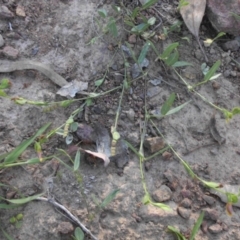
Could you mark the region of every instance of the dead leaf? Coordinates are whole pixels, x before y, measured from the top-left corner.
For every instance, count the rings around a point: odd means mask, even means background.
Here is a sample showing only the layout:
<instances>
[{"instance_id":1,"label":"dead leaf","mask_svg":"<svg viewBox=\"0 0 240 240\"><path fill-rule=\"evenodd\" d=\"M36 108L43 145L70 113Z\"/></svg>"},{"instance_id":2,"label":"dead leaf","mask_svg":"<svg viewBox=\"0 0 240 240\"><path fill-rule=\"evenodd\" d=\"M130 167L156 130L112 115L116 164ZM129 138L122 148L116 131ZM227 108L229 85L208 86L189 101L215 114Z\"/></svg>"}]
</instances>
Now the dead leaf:
<instances>
[{"instance_id":1,"label":"dead leaf","mask_svg":"<svg viewBox=\"0 0 240 240\"><path fill-rule=\"evenodd\" d=\"M190 4L181 7L180 10L180 12L185 23L190 32L195 36L197 40L201 50L202 51L206 61L208 62L208 60L204 50L199 40L199 29L205 12L206 4L206 0L188 0L186 1Z\"/></svg>"},{"instance_id":2,"label":"dead leaf","mask_svg":"<svg viewBox=\"0 0 240 240\"><path fill-rule=\"evenodd\" d=\"M16 9L16 15L22 17L26 17L26 14L23 6L18 5Z\"/></svg>"},{"instance_id":3,"label":"dead leaf","mask_svg":"<svg viewBox=\"0 0 240 240\"><path fill-rule=\"evenodd\" d=\"M80 93L82 91L86 90L88 87L88 82L85 82L74 80L73 81L62 87L58 90L57 94L61 95L61 96L73 98L76 94L76 93Z\"/></svg>"},{"instance_id":4,"label":"dead leaf","mask_svg":"<svg viewBox=\"0 0 240 240\"><path fill-rule=\"evenodd\" d=\"M103 160L104 161L104 165L105 167L110 163L110 159L109 158L106 154L98 152L94 152L89 150L83 150L86 152L90 154Z\"/></svg>"}]
</instances>

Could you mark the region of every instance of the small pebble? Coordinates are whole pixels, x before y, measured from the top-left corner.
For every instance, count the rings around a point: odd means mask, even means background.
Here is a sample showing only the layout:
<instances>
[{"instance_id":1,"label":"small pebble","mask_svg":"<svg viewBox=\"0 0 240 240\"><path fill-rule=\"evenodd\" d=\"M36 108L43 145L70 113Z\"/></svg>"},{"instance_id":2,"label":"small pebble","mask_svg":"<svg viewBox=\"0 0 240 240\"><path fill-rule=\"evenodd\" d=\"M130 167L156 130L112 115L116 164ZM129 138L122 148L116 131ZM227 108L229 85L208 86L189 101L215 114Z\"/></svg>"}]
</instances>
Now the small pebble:
<instances>
[{"instance_id":1,"label":"small pebble","mask_svg":"<svg viewBox=\"0 0 240 240\"><path fill-rule=\"evenodd\" d=\"M128 42L132 44L135 44L137 40L136 39L136 35L134 34L130 35L128 38Z\"/></svg>"},{"instance_id":2,"label":"small pebble","mask_svg":"<svg viewBox=\"0 0 240 240\"><path fill-rule=\"evenodd\" d=\"M203 198L207 204L212 205L217 201L212 197L207 195L204 195Z\"/></svg>"},{"instance_id":3,"label":"small pebble","mask_svg":"<svg viewBox=\"0 0 240 240\"><path fill-rule=\"evenodd\" d=\"M223 230L221 225L219 224L214 224L210 226L209 227L208 229L210 233L217 234L221 232L223 231L221 230Z\"/></svg>"},{"instance_id":4,"label":"small pebble","mask_svg":"<svg viewBox=\"0 0 240 240\"><path fill-rule=\"evenodd\" d=\"M14 47L9 46L5 46L3 50L2 51L2 52L7 58L12 59L14 60L18 58L19 52L18 50L13 48Z\"/></svg>"},{"instance_id":5,"label":"small pebble","mask_svg":"<svg viewBox=\"0 0 240 240\"><path fill-rule=\"evenodd\" d=\"M162 185L161 187L153 192L153 199L158 202L162 202L170 200L172 196L172 192L170 188L165 185Z\"/></svg>"},{"instance_id":6,"label":"small pebble","mask_svg":"<svg viewBox=\"0 0 240 240\"><path fill-rule=\"evenodd\" d=\"M0 47L4 46L5 42L1 34L0 35Z\"/></svg>"},{"instance_id":7,"label":"small pebble","mask_svg":"<svg viewBox=\"0 0 240 240\"><path fill-rule=\"evenodd\" d=\"M178 213L181 217L185 219L189 219L191 214L191 210L181 207L178 207L177 212L178 210Z\"/></svg>"},{"instance_id":8,"label":"small pebble","mask_svg":"<svg viewBox=\"0 0 240 240\"><path fill-rule=\"evenodd\" d=\"M217 82L215 80L212 84L213 89L216 90L220 89L221 85Z\"/></svg>"}]
</instances>

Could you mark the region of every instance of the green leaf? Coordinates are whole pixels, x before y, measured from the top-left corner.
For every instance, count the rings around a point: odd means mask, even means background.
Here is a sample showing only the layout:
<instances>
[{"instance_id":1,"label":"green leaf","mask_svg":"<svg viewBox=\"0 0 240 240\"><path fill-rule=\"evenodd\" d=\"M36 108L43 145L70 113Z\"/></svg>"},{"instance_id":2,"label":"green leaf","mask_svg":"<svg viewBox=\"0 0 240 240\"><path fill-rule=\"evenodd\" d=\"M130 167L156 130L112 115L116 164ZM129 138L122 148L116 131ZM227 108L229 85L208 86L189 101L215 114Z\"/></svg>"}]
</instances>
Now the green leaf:
<instances>
[{"instance_id":1,"label":"green leaf","mask_svg":"<svg viewBox=\"0 0 240 240\"><path fill-rule=\"evenodd\" d=\"M142 4L144 5L140 8L144 10L150 7L159 1L157 0L149 0L144 4Z\"/></svg>"},{"instance_id":2,"label":"green leaf","mask_svg":"<svg viewBox=\"0 0 240 240\"><path fill-rule=\"evenodd\" d=\"M179 46L179 43L177 42L170 44L163 52L160 56L160 57L162 60L166 60L170 55L173 51L175 49Z\"/></svg>"},{"instance_id":3,"label":"green leaf","mask_svg":"<svg viewBox=\"0 0 240 240\"><path fill-rule=\"evenodd\" d=\"M75 156L74 165L74 171L77 171L79 169L80 163L80 151L78 150Z\"/></svg>"},{"instance_id":4,"label":"green leaf","mask_svg":"<svg viewBox=\"0 0 240 240\"><path fill-rule=\"evenodd\" d=\"M7 95L1 88L0 91L0 97L6 97Z\"/></svg>"},{"instance_id":5,"label":"green leaf","mask_svg":"<svg viewBox=\"0 0 240 240\"><path fill-rule=\"evenodd\" d=\"M204 77L204 81L206 81L210 80L212 76L214 76L216 72L220 66L221 65L221 61L219 59L210 69Z\"/></svg>"},{"instance_id":6,"label":"green leaf","mask_svg":"<svg viewBox=\"0 0 240 240\"><path fill-rule=\"evenodd\" d=\"M67 107L68 106L73 102L75 101L73 100L65 100L61 102L60 101L60 106L63 107Z\"/></svg>"},{"instance_id":7,"label":"green leaf","mask_svg":"<svg viewBox=\"0 0 240 240\"><path fill-rule=\"evenodd\" d=\"M112 6L112 7L114 10L115 11L118 13L122 10L121 9L119 6L113 5Z\"/></svg>"},{"instance_id":8,"label":"green leaf","mask_svg":"<svg viewBox=\"0 0 240 240\"><path fill-rule=\"evenodd\" d=\"M138 8L137 6L133 11L131 15L131 16L134 20L137 16L140 10L139 6Z\"/></svg>"},{"instance_id":9,"label":"green leaf","mask_svg":"<svg viewBox=\"0 0 240 240\"><path fill-rule=\"evenodd\" d=\"M177 6L178 11L181 7L186 6L190 3L189 2L185 0L180 0L179 3L178 8Z\"/></svg>"},{"instance_id":10,"label":"green leaf","mask_svg":"<svg viewBox=\"0 0 240 240\"><path fill-rule=\"evenodd\" d=\"M3 78L0 83L0 89L5 89L10 87L11 85L11 81L10 83L9 79L5 78Z\"/></svg>"},{"instance_id":11,"label":"green leaf","mask_svg":"<svg viewBox=\"0 0 240 240\"><path fill-rule=\"evenodd\" d=\"M175 62L172 66L173 67L181 67L188 66L192 66L194 65L185 61L179 61Z\"/></svg>"},{"instance_id":12,"label":"green leaf","mask_svg":"<svg viewBox=\"0 0 240 240\"><path fill-rule=\"evenodd\" d=\"M103 201L100 205L101 208L105 208L115 197L120 190L121 189L117 189L115 190L114 190L109 194L108 195Z\"/></svg>"},{"instance_id":13,"label":"green leaf","mask_svg":"<svg viewBox=\"0 0 240 240\"><path fill-rule=\"evenodd\" d=\"M133 22L126 20L124 20L124 23L129 26L132 27L134 27L135 26Z\"/></svg>"},{"instance_id":14,"label":"green leaf","mask_svg":"<svg viewBox=\"0 0 240 240\"><path fill-rule=\"evenodd\" d=\"M142 200L142 203L145 205L149 204L151 202L151 198L149 194L147 193L146 192Z\"/></svg>"},{"instance_id":15,"label":"green leaf","mask_svg":"<svg viewBox=\"0 0 240 240\"><path fill-rule=\"evenodd\" d=\"M138 64L140 65L142 63L146 56L149 48L150 47L150 43L148 42L146 42L143 47L138 59Z\"/></svg>"},{"instance_id":16,"label":"green leaf","mask_svg":"<svg viewBox=\"0 0 240 240\"><path fill-rule=\"evenodd\" d=\"M2 203L4 204L0 204L0 209L12 209L20 206L17 205L15 204L8 204Z\"/></svg>"},{"instance_id":17,"label":"green leaf","mask_svg":"<svg viewBox=\"0 0 240 240\"><path fill-rule=\"evenodd\" d=\"M179 230L174 227L170 226L168 226L168 230L173 233L177 236L178 240L186 240L186 238L181 234Z\"/></svg>"},{"instance_id":18,"label":"green leaf","mask_svg":"<svg viewBox=\"0 0 240 240\"><path fill-rule=\"evenodd\" d=\"M191 100L187 102L183 104L182 104L179 106L175 108L171 109L165 114L166 116L169 115L173 114L179 111L183 108L188 104L192 101Z\"/></svg>"},{"instance_id":19,"label":"green leaf","mask_svg":"<svg viewBox=\"0 0 240 240\"><path fill-rule=\"evenodd\" d=\"M71 123L69 128L71 132L75 132L76 131L78 127L78 123L76 122L72 122L74 123Z\"/></svg>"},{"instance_id":20,"label":"green leaf","mask_svg":"<svg viewBox=\"0 0 240 240\"><path fill-rule=\"evenodd\" d=\"M156 20L156 18L154 17L150 17L152 18L148 19L147 23L151 26L155 24Z\"/></svg>"},{"instance_id":21,"label":"green leaf","mask_svg":"<svg viewBox=\"0 0 240 240\"><path fill-rule=\"evenodd\" d=\"M175 51L174 52L170 54L170 56L166 59L164 61L167 66L172 66L177 62L179 58L179 54L177 50Z\"/></svg>"},{"instance_id":22,"label":"green leaf","mask_svg":"<svg viewBox=\"0 0 240 240\"><path fill-rule=\"evenodd\" d=\"M51 123L49 123L40 128L34 136L24 141L19 145L12 151L9 153L5 159L4 163L11 163L15 162L18 158L26 149L29 145L33 143L35 139L39 136L49 127Z\"/></svg>"},{"instance_id":23,"label":"green leaf","mask_svg":"<svg viewBox=\"0 0 240 240\"><path fill-rule=\"evenodd\" d=\"M86 101L86 106L91 106L93 104L93 100L90 98L89 97Z\"/></svg>"},{"instance_id":24,"label":"green leaf","mask_svg":"<svg viewBox=\"0 0 240 240\"><path fill-rule=\"evenodd\" d=\"M76 240L84 240L84 234L82 230L78 227L76 228L75 229L74 234L76 238Z\"/></svg>"},{"instance_id":25,"label":"green leaf","mask_svg":"<svg viewBox=\"0 0 240 240\"><path fill-rule=\"evenodd\" d=\"M232 112L233 116L239 114L240 114L240 108L238 107L234 107L231 112Z\"/></svg>"},{"instance_id":26,"label":"green leaf","mask_svg":"<svg viewBox=\"0 0 240 240\"><path fill-rule=\"evenodd\" d=\"M168 211L172 210L168 205L161 203L159 203L151 202L152 205L156 207L160 208L166 211Z\"/></svg>"},{"instance_id":27,"label":"green leaf","mask_svg":"<svg viewBox=\"0 0 240 240\"><path fill-rule=\"evenodd\" d=\"M118 37L118 32L115 19L112 17L111 17L109 22L108 25L107 25L110 32L114 37Z\"/></svg>"},{"instance_id":28,"label":"green leaf","mask_svg":"<svg viewBox=\"0 0 240 240\"><path fill-rule=\"evenodd\" d=\"M104 81L104 78L102 78L100 79L95 81L95 86L97 87L101 86Z\"/></svg>"},{"instance_id":29,"label":"green leaf","mask_svg":"<svg viewBox=\"0 0 240 240\"><path fill-rule=\"evenodd\" d=\"M189 239L190 240L194 240L197 233L202 223L204 216L204 212L201 212L200 216L198 217L197 221L194 226L192 230L191 235Z\"/></svg>"},{"instance_id":30,"label":"green leaf","mask_svg":"<svg viewBox=\"0 0 240 240\"><path fill-rule=\"evenodd\" d=\"M138 25L133 27L131 30L131 32L138 34L140 34L146 30L149 26L150 25L146 23L142 23Z\"/></svg>"},{"instance_id":31,"label":"green leaf","mask_svg":"<svg viewBox=\"0 0 240 240\"><path fill-rule=\"evenodd\" d=\"M14 240L11 236L0 227L1 230L3 234L7 240Z\"/></svg>"},{"instance_id":32,"label":"green leaf","mask_svg":"<svg viewBox=\"0 0 240 240\"><path fill-rule=\"evenodd\" d=\"M20 199L10 199L12 200L8 199L4 199L7 201L13 204L19 205L24 204L36 199L37 198L43 195L42 193L37 195L36 195Z\"/></svg>"},{"instance_id":33,"label":"green leaf","mask_svg":"<svg viewBox=\"0 0 240 240\"><path fill-rule=\"evenodd\" d=\"M166 115L168 111L169 111L173 104L176 97L175 93L172 93L169 97L164 103L161 109L161 113L162 115Z\"/></svg>"},{"instance_id":34,"label":"green leaf","mask_svg":"<svg viewBox=\"0 0 240 240\"><path fill-rule=\"evenodd\" d=\"M228 201L229 202L235 204L233 203L238 203L238 196L235 194L230 193L226 192L226 194Z\"/></svg>"},{"instance_id":35,"label":"green leaf","mask_svg":"<svg viewBox=\"0 0 240 240\"><path fill-rule=\"evenodd\" d=\"M209 187L210 188L215 188L213 189L218 188L222 185L219 183L206 181L201 179L201 182L205 184L205 186Z\"/></svg>"},{"instance_id":36,"label":"green leaf","mask_svg":"<svg viewBox=\"0 0 240 240\"><path fill-rule=\"evenodd\" d=\"M107 17L107 13L105 9L100 9L99 8L98 13L101 17L106 18Z\"/></svg>"}]
</instances>

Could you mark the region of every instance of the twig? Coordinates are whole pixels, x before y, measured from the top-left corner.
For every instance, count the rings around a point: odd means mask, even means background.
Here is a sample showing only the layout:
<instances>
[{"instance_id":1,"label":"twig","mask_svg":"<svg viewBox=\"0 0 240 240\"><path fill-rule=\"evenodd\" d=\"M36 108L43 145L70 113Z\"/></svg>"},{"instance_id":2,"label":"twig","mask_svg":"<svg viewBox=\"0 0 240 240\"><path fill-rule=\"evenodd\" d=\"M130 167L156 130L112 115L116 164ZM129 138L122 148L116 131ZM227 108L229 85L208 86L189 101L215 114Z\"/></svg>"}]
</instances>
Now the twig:
<instances>
[{"instance_id":1,"label":"twig","mask_svg":"<svg viewBox=\"0 0 240 240\"><path fill-rule=\"evenodd\" d=\"M36 197L36 200L43 201L51 203L51 204L65 212L76 224L80 226L83 231L92 237L92 239L97 240L98 240L98 238L92 234L90 230L83 225L77 217L76 217L68 210L62 205L58 203L53 199L50 199L42 197L38 197L37 199Z\"/></svg>"}]
</instances>

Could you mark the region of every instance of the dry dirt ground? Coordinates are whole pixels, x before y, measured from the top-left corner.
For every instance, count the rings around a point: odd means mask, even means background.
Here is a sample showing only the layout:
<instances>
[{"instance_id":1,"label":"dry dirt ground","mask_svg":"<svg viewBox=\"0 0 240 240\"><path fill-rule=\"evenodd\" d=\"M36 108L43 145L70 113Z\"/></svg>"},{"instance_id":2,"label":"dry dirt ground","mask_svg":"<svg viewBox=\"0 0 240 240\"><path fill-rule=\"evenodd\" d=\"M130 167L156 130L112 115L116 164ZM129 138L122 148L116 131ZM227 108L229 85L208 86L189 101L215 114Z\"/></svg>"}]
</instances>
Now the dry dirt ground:
<instances>
[{"instance_id":1,"label":"dry dirt ground","mask_svg":"<svg viewBox=\"0 0 240 240\"><path fill-rule=\"evenodd\" d=\"M55 199L67 208L81 220L98 239L130 239L175 239L167 230L168 225L174 226L188 236L202 209L206 212L203 226L195 238L207 240L240 239L240 210L235 206L233 216L229 217L225 211L225 203L190 178L176 157L165 158L160 155L148 161L145 167L145 180L149 191L155 200L164 200L173 210L168 212L149 205L142 205L143 190L139 165L139 158L130 152L129 163L121 170L111 162L106 170L101 162L92 164L82 160L78 176L81 174L82 180L62 164L53 180L54 186L52 193ZM115 39L108 34L102 34L96 22L98 6L107 9L110 15L114 13L109 4L98 5L98 1L74 0L5 1L0 0L0 4L7 5L13 12L17 4L24 7L27 17L16 16L10 20L0 20L0 31L5 41L5 46L11 46L19 51L19 59L29 59L48 64L55 71L69 81L76 79L89 83L88 93L94 90L94 81L102 78L108 68L105 82L96 92L103 92L122 84L124 69L124 60L119 47L128 37L120 20L118 21L119 37ZM240 165L239 156L240 148L239 135L240 117L236 116L227 123L222 115L199 98L187 92L184 86L170 70L164 68L162 63L155 61L156 55L151 49L147 55L149 62L146 84L142 78L134 82L124 95L118 129L122 137L137 147L140 141L139 124L144 115L144 92L147 97L147 110L152 111L159 109L170 94L175 91L177 97L174 107L192 99L192 102L177 113L161 120L157 120L156 124L172 146L190 165L196 174L206 180L236 185L240 184ZM0 211L0 227L15 239L24 240L70 239L76 225L62 213L46 202L34 201L14 209ZM81 105L81 101L75 103L66 109L58 108L45 113L41 107L29 105L17 105L8 99L0 98L0 153L10 151L22 141L29 137L47 122L52 122L51 129L58 127L65 123L71 113ZM220 59L222 63L220 70L222 74L217 81L217 87L208 82L197 90L210 101L228 109L239 106L239 70L230 57L238 59L238 52L224 52L219 41L205 49L209 58L209 66ZM0 188L0 196L17 198L43 192L45 179L51 175L55 160L36 165L6 169L0 173L0 182L16 187L19 194L14 193L11 188ZM17 71L13 73L0 74L0 78L8 77L13 84L7 95L13 97L19 96L36 101L57 101L65 99L55 94L59 88L46 77L34 71ZM192 63L192 67L183 68L180 72L191 84L199 82L202 78L200 66L205 61L196 41L183 25L180 32L170 34L166 40L154 39L156 47L160 53L169 44L176 41L180 43L180 59ZM95 100L88 110L88 125L99 123L109 129L114 124L115 116L121 92L119 89ZM176 6L165 1L161 1L156 7L162 14L162 24L159 28L159 34L164 26L168 26L172 18L180 16L173 14ZM57 148L68 149L62 136L54 136L46 145L43 152L45 156L55 153ZM209 122L214 115L218 130L226 140L221 146L209 134ZM98 210L96 202L101 202L113 189L120 189L114 200L104 209ZM205 18L200 33L201 38L212 37L215 33ZM132 46L137 56L145 42L139 37ZM19 213L23 213L23 220L18 224L10 224L9 219ZM25 159L35 157L36 153L30 149L23 154ZM147 137L154 137L156 133L148 126ZM87 122L83 115L78 116L77 122ZM157 86L152 85L151 80L162 80ZM128 1L133 3L128 6L129 10L138 1ZM88 44L94 37L100 37L92 44ZM131 66L135 63L132 59L128 59ZM71 165L63 155L62 160ZM189 37L189 43L181 37ZM13 30L9 31L9 21ZM0 239L5 239L1 231ZM86 235L85 239L91 238Z\"/></svg>"}]
</instances>

